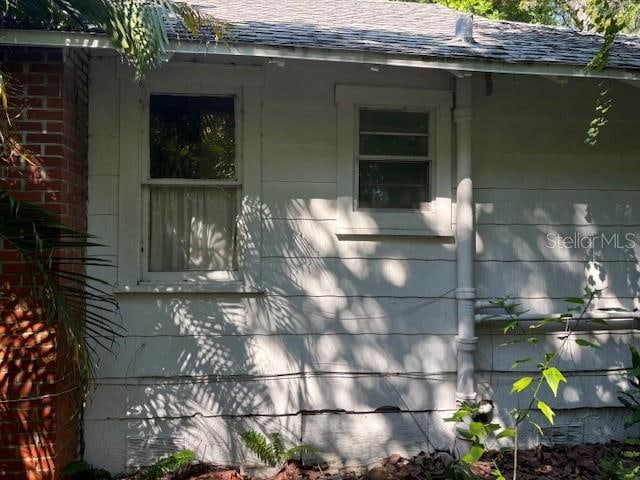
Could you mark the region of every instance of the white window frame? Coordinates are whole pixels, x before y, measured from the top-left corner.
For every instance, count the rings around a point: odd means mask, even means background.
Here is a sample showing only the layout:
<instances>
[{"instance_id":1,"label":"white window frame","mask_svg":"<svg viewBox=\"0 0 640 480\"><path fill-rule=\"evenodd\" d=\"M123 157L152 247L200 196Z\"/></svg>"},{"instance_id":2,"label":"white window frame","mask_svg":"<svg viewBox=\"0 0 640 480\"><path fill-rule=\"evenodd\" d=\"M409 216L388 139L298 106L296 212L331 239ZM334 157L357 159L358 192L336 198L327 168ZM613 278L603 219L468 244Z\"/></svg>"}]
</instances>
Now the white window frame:
<instances>
[{"instance_id":1,"label":"white window frame","mask_svg":"<svg viewBox=\"0 0 640 480\"><path fill-rule=\"evenodd\" d=\"M448 90L429 90L425 89L336 85L338 162L337 169L337 211L336 234L341 235L387 235L410 236L453 236L452 221L452 138L451 110L453 103L452 92ZM429 201L423 209L358 208L359 182L359 112L362 108L429 112Z\"/></svg>"},{"instance_id":2,"label":"white window frame","mask_svg":"<svg viewBox=\"0 0 640 480\"><path fill-rule=\"evenodd\" d=\"M120 162L118 292L184 292L219 291L223 292L262 291L260 258L261 242L260 176L260 127L261 91L264 75L261 67L230 66L176 63L166 65L150 74L143 85L135 85L128 74L120 77ZM203 278L203 272L148 272L149 194L150 185L235 186L238 190L236 242L237 271L211 271ZM236 122L236 163L237 181L218 180L150 179L149 136L149 108L151 95L202 96L214 96L233 97Z\"/></svg>"},{"instance_id":3,"label":"white window frame","mask_svg":"<svg viewBox=\"0 0 640 480\"><path fill-rule=\"evenodd\" d=\"M236 227L235 250L236 270L228 271L171 271L157 272L149 270L149 263L150 241L149 235L150 221L150 191L152 186L201 187L213 188L218 187L233 187L236 191L236 210L239 216L241 209L242 181L242 118L240 108L241 96L237 93L233 94L225 93L198 95L153 90L149 92L149 97L143 115L144 122L143 135L143 150L141 184L142 192L142 223L141 228L142 280L150 282L167 282L171 283L192 282L237 282L241 280L241 275L239 270L237 225ZM234 103L234 133L235 161L236 180L165 178L151 178L150 173L151 162L150 153L150 98L155 95L165 95L191 97L217 97L232 98Z\"/></svg>"}]
</instances>

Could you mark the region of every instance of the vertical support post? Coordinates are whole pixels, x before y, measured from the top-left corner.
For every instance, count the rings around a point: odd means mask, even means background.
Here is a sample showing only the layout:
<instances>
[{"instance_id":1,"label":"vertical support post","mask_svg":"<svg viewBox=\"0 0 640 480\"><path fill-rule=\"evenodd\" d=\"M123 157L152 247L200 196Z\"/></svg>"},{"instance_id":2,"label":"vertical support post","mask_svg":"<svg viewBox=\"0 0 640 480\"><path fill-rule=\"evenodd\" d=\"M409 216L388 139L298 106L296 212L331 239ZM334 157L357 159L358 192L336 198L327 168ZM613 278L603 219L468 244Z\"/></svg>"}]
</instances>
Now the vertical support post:
<instances>
[{"instance_id":1,"label":"vertical support post","mask_svg":"<svg viewBox=\"0 0 640 480\"><path fill-rule=\"evenodd\" d=\"M471 149L472 131L472 79L468 77L456 78L454 119L456 131L456 160L457 182L456 205L456 246L457 268L457 287L456 291L458 319L457 352L457 382L456 397L458 401L472 401L476 398L474 373L475 367L474 357L477 341L475 334L474 308L476 295L474 284L475 230L472 172L472 153Z\"/></svg>"}]
</instances>

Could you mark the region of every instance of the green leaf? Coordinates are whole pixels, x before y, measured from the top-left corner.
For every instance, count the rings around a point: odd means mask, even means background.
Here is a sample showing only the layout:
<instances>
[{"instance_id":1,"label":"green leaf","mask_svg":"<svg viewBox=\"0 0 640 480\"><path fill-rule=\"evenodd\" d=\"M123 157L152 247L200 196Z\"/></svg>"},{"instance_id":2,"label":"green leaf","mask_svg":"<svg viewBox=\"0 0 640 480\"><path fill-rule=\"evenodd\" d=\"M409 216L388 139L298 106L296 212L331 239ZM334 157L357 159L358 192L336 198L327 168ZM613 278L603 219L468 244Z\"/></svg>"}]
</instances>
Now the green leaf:
<instances>
[{"instance_id":1,"label":"green leaf","mask_svg":"<svg viewBox=\"0 0 640 480\"><path fill-rule=\"evenodd\" d=\"M505 428L503 431L496 435L496 439L509 438L514 437L517 431L513 428Z\"/></svg>"},{"instance_id":2,"label":"green leaf","mask_svg":"<svg viewBox=\"0 0 640 480\"><path fill-rule=\"evenodd\" d=\"M617 397L620 403L626 408L631 410L635 408L636 406L634 405L625 398L621 396L619 396Z\"/></svg>"},{"instance_id":3,"label":"green leaf","mask_svg":"<svg viewBox=\"0 0 640 480\"><path fill-rule=\"evenodd\" d=\"M195 453L189 450L183 450L174 453L157 461L156 463L145 469L144 468L138 477L141 480L157 480L161 478L166 478L167 474L176 473L185 469L197 460L197 457ZM96 478L95 475L89 478Z\"/></svg>"},{"instance_id":4,"label":"green leaf","mask_svg":"<svg viewBox=\"0 0 640 480\"><path fill-rule=\"evenodd\" d=\"M270 433L266 436L260 432L248 431L240 434L241 437L247 448L257 455L261 460L271 466L276 466L286 461L294 459L301 460L308 459L316 456L320 452L316 447L305 444L296 445L286 450L280 433Z\"/></svg>"},{"instance_id":5,"label":"green leaf","mask_svg":"<svg viewBox=\"0 0 640 480\"><path fill-rule=\"evenodd\" d=\"M482 456L484 452L484 448L478 445L474 445L467 454L466 454L461 458L465 463L470 464L478 461Z\"/></svg>"},{"instance_id":6,"label":"green leaf","mask_svg":"<svg viewBox=\"0 0 640 480\"><path fill-rule=\"evenodd\" d=\"M593 343L583 339L576 339L575 341L579 346L584 347L599 348L599 346Z\"/></svg>"},{"instance_id":7,"label":"green leaf","mask_svg":"<svg viewBox=\"0 0 640 480\"><path fill-rule=\"evenodd\" d=\"M118 339L126 333L119 320L118 302L107 287L108 283L85 273L77 266L89 266L114 267L106 259L85 254L86 248L98 245L91 236L83 232L73 230L61 223L57 216L38 205L16 199L9 192L0 190L0 235L5 243L10 243L21 256L21 260L27 271L30 290L26 300L38 302L44 322L54 322L69 342L69 359L78 375L76 382L82 395L87 394L94 379L96 362L93 356L97 347L113 352Z\"/></svg>"},{"instance_id":8,"label":"green leaf","mask_svg":"<svg viewBox=\"0 0 640 480\"><path fill-rule=\"evenodd\" d=\"M524 410L512 409L510 412L513 418L516 422L517 423L519 423L529 416L529 410Z\"/></svg>"},{"instance_id":9,"label":"green leaf","mask_svg":"<svg viewBox=\"0 0 640 480\"><path fill-rule=\"evenodd\" d=\"M515 319L507 323L503 330L503 333L506 334L510 331L515 329L518 325L519 323L517 319Z\"/></svg>"},{"instance_id":10,"label":"green leaf","mask_svg":"<svg viewBox=\"0 0 640 480\"><path fill-rule=\"evenodd\" d=\"M529 328L532 329L536 329L550 323L564 323L564 321L561 316L559 317L549 317L542 320L537 323L530 326Z\"/></svg>"},{"instance_id":11,"label":"green leaf","mask_svg":"<svg viewBox=\"0 0 640 480\"><path fill-rule=\"evenodd\" d=\"M277 466L279 459L276 454L273 447L269 442L266 436L260 432L250 431L240 433L241 438L249 450L256 454L260 460L271 466Z\"/></svg>"},{"instance_id":12,"label":"green leaf","mask_svg":"<svg viewBox=\"0 0 640 480\"><path fill-rule=\"evenodd\" d=\"M640 401L636 398L636 396L635 392L633 392L619 391L618 393L623 396L628 398L635 402L636 404L640 405Z\"/></svg>"},{"instance_id":13,"label":"green leaf","mask_svg":"<svg viewBox=\"0 0 640 480\"><path fill-rule=\"evenodd\" d=\"M449 417L442 419L446 422L461 422L466 418L467 414L466 412L461 411L457 411L450 417Z\"/></svg>"},{"instance_id":14,"label":"green leaf","mask_svg":"<svg viewBox=\"0 0 640 480\"><path fill-rule=\"evenodd\" d=\"M511 368L515 368L521 365L530 361L531 361L531 357L526 357L528 358L524 358L517 360L511 364Z\"/></svg>"},{"instance_id":15,"label":"green leaf","mask_svg":"<svg viewBox=\"0 0 640 480\"><path fill-rule=\"evenodd\" d=\"M640 423L640 410L634 410L631 414L626 417L625 418L624 426L625 428L629 428L634 425L638 423Z\"/></svg>"},{"instance_id":16,"label":"green leaf","mask_svg":"<svg viewBox=\"0 0 640 480\"><path fill-rule=\"evenodd\" d=\"M563 374L555 367L551 367L543 370L542 372L545 379L549 387L553 393L555 398L557 395L558 388L560 382L568 383Z\"/></svg>"},{"instance_id":17,"label":"green leaf","mask_svg":"<svg viewBox=\"0 0 640 480\"><path fill-rule=\"evenodd\" d=\"M640 403L636 397L628 392L619 391L618 399L624 406L633 410L638 406L640 406Z\"/></svg>"},{"instance_id":18,"label":"green leaf","mask_svg":"<svg viewBox=\"0 0 640 480\"><path fill-rule=\"evenodd\" d=\"M565 299L566 302L571 303L582 305L585 303L584 299L580 297L569 297Z\"/></svg>"},{"instance_id":19,"label":"green leaf","mask_svg":"<svg viewBox=\"0 0 640 480\"><path fill-rule=\"evenodd\" d=\"M485 427L482 423L473 421L469 425L469 430L478 440L483 441L487 436L487 431Z\"/></svg>"},{"instance_id":20,"label":"green leaf","mask_svg":"<svg viewBox=\"0 0 640 480\"><path fill-rule=\"evenodd\" d=\"M527 342L531 344L537 344L539 341L540 340L536 337L527 337Z\"/></svg>"},{"instance_id":21,"label":"green leaf","mask_svg":"<svg viewBox=\"0 0 640 480\"><path fill-rule=\"evenodd\" d=\"M438 478L443 478L455 480L477 480L477 478L472 472L468 464L461 462L452 461L445 467L444 477L439 476ZM428 472L423 480L434 480L432 475Z\"/></svg>"},{"instance_id":22,"label":"green leaf","mask_svg":"<svg viewBox=\"0 0 640 480\"><path fill-rule=\"evenodd\" d=\"M274 432L267 435L271 442L272 448L274 453L277 458L282 458L285 450L283 442L281 437L278 432Z\"/></svg>"},{"instance_id":23,"label":"green leaf","mask_svg":"<svg viewBox=\"0 0 640 480\"><path fill-rule=\"evenodd\" d=\"M283 460L299 460L304 461L316 457L320 454L320 450L316 447L311 445L304 444L300 444L289 449L283 452L282 456Z\"/></svg>"},{"instance_id":24,"label":"green leaf","mask_svg":"<svg viewBox=\"0 0 640 480\"><path fill-rule=\"evenodd\" d=\"M495 480L506 480L502 473L498 470L493 470L491 475L495 477Z\"/></svg>"},{"instance_id":25,"label":"green leaf","mask_svg":"<svg viewBox=\"0 0 640 480\"><path fill-rule=\"evenodd\" d=\"M629 348L632 358L632 365L635 369L635 367L640 367L640 353L634 346L630 345Z\"/></svg>"},{"instance_id":26,"label":"green leaf","mask_svg":"<svg viewBox=\"0 0 640 480\"><path fill-rule=\"evenodd\" d=\"M134 68L139 81L151 67L159 66L166 57L167 49L170 44L169 34L173 29L166 20L176 21L188 36L195 38L200 37L204 28L220 39L227 28L226 24L204 12L200 11L188 2L167 0L124 1L86 0L57 0L51 1L29 0L3 2L3 17L23 19L32 27L38 27L48 30L86 30L86 28L97 28L106 34L111 44Z\"/></svg>"},{"instance_id":27,"label":"green leaf","mask_svg":"<svg viewBox=\"0 0 640 480\"><path fill-rule=\"evenodd\" d=\"M593 318L589 320L592 323L602 325L608 325L608 323L606 320L597 318Z\"/></svg>"},{"instance_id":28,"label":"green leaf","mask_svg":"<svg viewBox=\"0 0 640 480\"><path fill-rule=\"evenodd\" d=\"M86 473L90 472L92 468L91 465L84 461L80 460L81 461L75 461L68 464L62 469L62 474L67 477L72 477L79 474Z\"/></svg>"},{"instance_id":29,"label":"green leaf","mask_svg":"<svg viewBox=\"0 0 640 480\"><path fill-rule=\"evenodd\" d=\"M540 425L534 422L531 422L531 424L535 427L538 432L540 436L544 436L544 433Z\"/></svg>"},{"instance_id":30,"label":"green leaf","mask_svg":"<svg viewBox=\"0 0 640 480\"><path fill-rule=\"evenodd\" d=\"M554 411L544 402L540 400L537 404L538 409L539 409L551 424L554 424L554 416L556 415Z\"/></svg>"},{"instance_id":31,"label":"green leaf","mask_svg":"<svg viewBox=\"0 0 640 480\"><path fill-rule=\"evenodd\" d=\"M533 381L533 378L528 376L529 377L523 377L514 382L512 386L511 394L515 393L515 392L519 393L523 391L530 386L530 385Z\"/></svg>"},{"instance_id":32,"label":"green leaf","mask_svg":"<svg viewBox=\"0 0 640 480\"><path fill-rule=\"evenodd\" d=\"M502 427L498 424L494 423L490 423L490 424L485 425L485 427L488 433L492 433L500 429Z\"/></svg>"}]
</instances>

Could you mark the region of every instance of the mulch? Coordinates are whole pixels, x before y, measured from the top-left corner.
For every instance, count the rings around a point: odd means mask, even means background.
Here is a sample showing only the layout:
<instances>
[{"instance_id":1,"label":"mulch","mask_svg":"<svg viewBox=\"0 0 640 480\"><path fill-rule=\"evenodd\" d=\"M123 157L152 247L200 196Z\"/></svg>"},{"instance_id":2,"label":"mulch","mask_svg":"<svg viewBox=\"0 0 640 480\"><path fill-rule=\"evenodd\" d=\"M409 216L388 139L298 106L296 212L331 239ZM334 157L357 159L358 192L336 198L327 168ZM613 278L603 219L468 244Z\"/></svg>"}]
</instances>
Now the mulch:
<instances>
[{"instance_id":1,"label":"mulch","mask_svg":"<svg viewBox=\"0 0 640 480\"><path fill-rule=\"evenodd\" d=\"M518 451L518 480L601 480L602 476L601 461L609 452L622 450L638 452L638 457L634 464L640 465L640 446L612 442L606 445L593 444L570 446L559 445L550 447L541 445L534 449ZM429 453L421 452L409 459L396 454L388 456L379 466L371 468L363 474L354 472L343 472L337 473L319 465L308 467L292 460L273 476L262 480L420 480L431 479L436 480L445 478L445 469L452 459L448 453ZM258 480L237 469L198 462L179 474L169 477L170 480ZM513 452L504 452L490 451L480 461L473 464L471 470L481 480L495 479L492 473L496 464L507 479L512 477L513 467Z\"/></svg>"},{"instance_id":2,"label":"mulch","mask_svg":"<svg viewBox=\"0 0 640 480\"><path fill-rule=\"evenodd\" d=\"M551 447L540 445L536 449L520 451L518 455L518 480L526 480L546 479L553 480L599 480L603 479L602 459L613 452L623 450L629 452L640 452L640 446L616 442L612 442L606 445L600 444L591 444L570 446L558 445ZM473 466L474 473L483 479L494 478L490 475L493 468L493 461L495 461L503 475L507 478L511 478L513 473L513 452L504 453L490 452L482 460ZM625 461L633 466L640 465L638 458Z\"/></svg>"},{"instance_id":3,"label":"mulch","mask_svg":"<svg viewBox=\"0 0 640 480\"><path fill-rule=\"evenodd\" d=\"M248 480L250 479L239 470L234 468L216 465L208 463L199 462L192 465L178 474L174 474L168 477L171 480Z\"/></svg>"}]
</instances>

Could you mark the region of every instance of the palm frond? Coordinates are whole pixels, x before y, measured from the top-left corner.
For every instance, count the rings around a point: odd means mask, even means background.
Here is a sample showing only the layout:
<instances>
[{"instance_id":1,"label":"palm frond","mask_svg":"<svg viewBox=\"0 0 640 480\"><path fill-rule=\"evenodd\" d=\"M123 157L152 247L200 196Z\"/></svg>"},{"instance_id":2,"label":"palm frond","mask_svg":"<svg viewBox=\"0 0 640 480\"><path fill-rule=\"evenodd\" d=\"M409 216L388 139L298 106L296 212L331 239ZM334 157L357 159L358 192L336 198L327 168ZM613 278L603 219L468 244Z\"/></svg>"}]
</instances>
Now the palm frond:
<instances>
[{"instance_id":1,"label":"palm frond","mask_svg":"<svg viewBox=\"0 0 640 480\"><path fill-rule=\"evenodd\" d=\"M170 42L169 33L197 38L204 34L212 36L216 40L221 38L229 27L225 23L183 2L176 2L169 0L36 0L4 0L5 6L2 24L26 27L36 27L52 29L87 30L102 30L109 38L112 45L135 69L137 79L142 79L148 70L160 64L166 57Z\"/></svg>"},{"instance_id":2,"label":"palm frond","mask_svg":"<svg viewBox=\"0 0 640 480\"><path fill-rule=\"evenodd\" d=\"M0 191L0 238L14 247L27 267L30 280L30 299L35 301L45 320L61 328L70 354L80 378L80 385L86 393L94 376L94 360L91 354L97 347L110 350L115 343L115 339L123 335L124 331L118 320L118 306L105 281L87 274L84 270L85 265L109 266L109 262L85 254L86 247L96 244L89 235L74 230L60 223L56 216L37 205L15 199L9 192Z\"/></svg>"},{"instance_id":3,"label":"palm frond","mask_svg":"<svg viewBox=\"0 0 640 480\"><path fill-rule=\"evenodd\" d=\"M108 267L110 263L98 257L88 256L84 253L88 247L98 246L92 237L62 225L56 217L37 205L16 200L9 192L0 190L0 237L15 248L28 268L31 299L36 301L46 320L57 324L63 331L71 355L80 376L80 383L86 391L94 376L94 363L91 356L99 349L111 350L115 345L115 340L124 333L118 319L118 306L107 285L102 279L87 274L84 268L93 266ZM137 79L141 79L148 70L158 65L166 58L169 45L169 31L195 37L205 34L220 38L226 27L223 23L182 2L162 0L3 0L3 8L0 12L0 26L31 27L59 30L98 30L106 33L115 49L134 67ZM0 67L0 107L2 114L0 133L0 158L11 168L25 164L38 165L38 159L20 144L12 133L11 105L19 98L19 91L12 92L12 84Z\"/></svg>"},{"instance_id":4,"label":"palm frond","mask_svg":"<svg viewBox=\"0 0 640 480\"><path fill-rule=\"evenodd\" d=\"M8 95L7 88L6 75L0 70L0 103L3 112L8 112L9 107L8 106Z\"/></svg>"}]
</instances>

